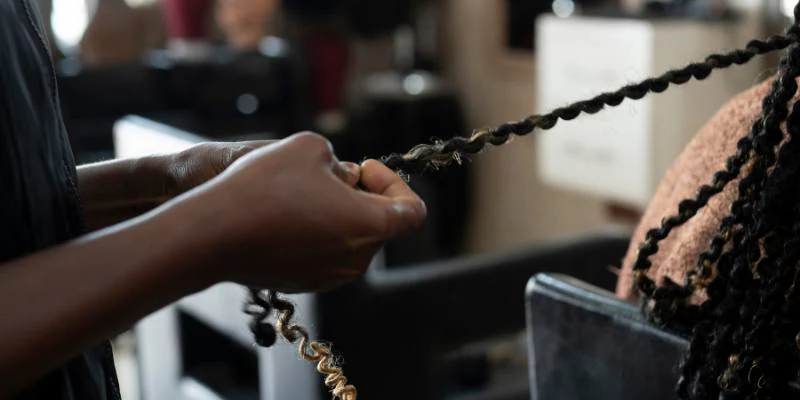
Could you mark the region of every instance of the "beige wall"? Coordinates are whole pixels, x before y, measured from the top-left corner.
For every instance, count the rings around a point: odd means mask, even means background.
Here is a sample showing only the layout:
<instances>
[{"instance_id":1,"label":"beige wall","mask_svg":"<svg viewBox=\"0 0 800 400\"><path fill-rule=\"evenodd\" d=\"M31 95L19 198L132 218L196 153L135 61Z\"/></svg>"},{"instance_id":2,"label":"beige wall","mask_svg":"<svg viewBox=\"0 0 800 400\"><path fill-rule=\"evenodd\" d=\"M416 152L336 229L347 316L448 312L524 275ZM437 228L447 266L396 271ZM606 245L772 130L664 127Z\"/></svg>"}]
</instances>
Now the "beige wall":
<instances>
[{"instance_id":1,"label":"beige wall","mask_svg":"<svg viewBox=\"0 0 800 400\"><path fill-rule=\"evenodd\" d=\"M493 149L476 157L474 189L475 203L467 248L473 252L489 252L512 248L546 238L565 236L600 227L609 222L606 206L600 200L546 186L538 179L534 137L525 137L505 146ZM520 118L536 111L535 96L535 57L531 54L510 53L503 50L504 0L442 0L444 58L448 63L448 77L455 83L473 127L482 127ZM760 0L731 0L730 4L739 9L759 13L761 4Z\"/></svg>"},{"instance_id":2,"label":"beige wall","mask_svg":"<svg viewBox=\"0 0 800 400\"><path fill-rule=\"evenodd\" d=\"M602 225L605 219L604 207L599 201L545 186L538 180L533 137L523 137L503 147L494 148L474 158L475 172L474 190L475 202L467 247L471 252L489 252L512 248L546 238L570 235ZM443 0L445 25L443 40L449 75L462 98L471 126L478 127L494 125L535 113L535 62L532 54L507 54L502 48L503 2L498 0Z\"/></svg>"}]
</instances>

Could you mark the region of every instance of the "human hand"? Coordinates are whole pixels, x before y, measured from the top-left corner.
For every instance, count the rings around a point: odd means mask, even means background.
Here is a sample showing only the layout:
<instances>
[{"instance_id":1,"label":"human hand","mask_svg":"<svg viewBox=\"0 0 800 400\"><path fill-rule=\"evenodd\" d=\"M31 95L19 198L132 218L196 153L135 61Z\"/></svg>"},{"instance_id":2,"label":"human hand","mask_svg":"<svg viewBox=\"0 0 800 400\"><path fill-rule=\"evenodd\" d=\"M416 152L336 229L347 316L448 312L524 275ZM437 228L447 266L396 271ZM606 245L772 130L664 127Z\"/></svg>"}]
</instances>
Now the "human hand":
<instances>
[{"instance_id":1,"label":"human hand","mask_svg":"<svg viewBox=\"0 0 800 400\"><path fill-rule=\"evenodd\" d=\"M253 150L276 143L279 140L257 140L253 141L233 142L206 142L197 144L177 153L167 155L160 165L164 166L165 197L172 198L188 191L216 177L235 161Z\"/></svg>"},{"instance_id":2,"label":"human hand","mask_svg":"<svg viewBox=\"0 0 800 400\"><path fill-rule=\"evenodd\" d=\"M226 142L197 144L177 153L136 158L111 160L79 166L77 170L82 209L88 231L96 231L132 219L156 208L176 197L214 178L238 158L253 150L277 142L273 140L262 140L233 143Z\"/></svg>"},{"instance_id":3,"label":"human hand","mask_svg":"<svg viewBox=\"0 0 800 400\"><path fill-rule=\"evenodd\" d=\"M330 289L354 280L365 272L374 255L386 241L410 231L420 225L426 216L425 204L399 176L378 161L368 160L360 166L337 161L327 140L315 134L303 133L251 151L233 163L215 178L187 194L182 204L203 219L202 247L210 251L212 261L205 271L213 282L232 281L250 286L289 292L313 291ZM364 190L354 188L359 181Z\"/></svg>"}]
</instances>

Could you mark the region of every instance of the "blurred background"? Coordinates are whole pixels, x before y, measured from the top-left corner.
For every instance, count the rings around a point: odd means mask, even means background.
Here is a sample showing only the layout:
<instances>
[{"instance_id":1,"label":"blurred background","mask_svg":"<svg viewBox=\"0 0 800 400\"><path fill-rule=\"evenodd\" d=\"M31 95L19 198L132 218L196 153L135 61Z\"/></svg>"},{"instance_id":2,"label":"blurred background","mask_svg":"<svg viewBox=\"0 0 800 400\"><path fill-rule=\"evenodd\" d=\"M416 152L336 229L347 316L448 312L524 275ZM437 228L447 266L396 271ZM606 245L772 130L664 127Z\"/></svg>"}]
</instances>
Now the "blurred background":
<instances>
[{"instance_id":1,"label":"blurred background","mask_svg":"<svg viewBox=\"0 0 800 400\"><path fill-rule=\"evenodd\" d=\"M707 54L733 49L786 28L794 1L776 0L36 0L48 24L66 122L78 161L83 162L177 150L200 141L283 137L305 129L328 136L341 159L354 161L408 150L413 145L454 136L547 110L704 58ZM667 167L706 120L731 97L770 75L777 56L768 56L679 89L559 126L548 132L514 139L513 143L484 153L456 167L412 177L411 184L427 201L431 218L416 234L388 244L365 279L333 293L294 297L307 324L341 353L351 380L363 388L364 398L467 399L536 399L531 343L531 309L524 307L528 278L541 271L569 274L611 293L628 236ZM156 312L115 342L125 400L196 399L326 399L317 373L282 342L271 349L255 349L241 313L242 289L223 285ZM376 347L387 346L395 364L377 354Z\"/></svg>"}]
</instances>

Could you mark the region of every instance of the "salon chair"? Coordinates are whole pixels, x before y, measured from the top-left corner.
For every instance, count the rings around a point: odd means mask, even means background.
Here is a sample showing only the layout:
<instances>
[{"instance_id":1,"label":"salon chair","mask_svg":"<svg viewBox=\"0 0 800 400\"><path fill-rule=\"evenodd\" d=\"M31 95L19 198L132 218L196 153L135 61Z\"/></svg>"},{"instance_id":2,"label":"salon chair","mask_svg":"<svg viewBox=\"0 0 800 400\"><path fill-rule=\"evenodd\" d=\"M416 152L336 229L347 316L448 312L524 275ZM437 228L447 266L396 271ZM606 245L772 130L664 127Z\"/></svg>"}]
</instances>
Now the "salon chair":
<instances>
[{"instance_id":1,"label":"salon chair","mask_svg":"<svg viewBox=\"0 0 800 400\"><path fill-rule=\"evenodd\" d=\"M335 292L322 295L318 302L318 336L335 344L334 350L345 357L345 372L364 398L435 400L451 399L490 400L515 400L528 398L527 365L522 366L522 377L493 377L493 368L486 352L477 351L454 359L451 355L466 346L525 331L524 295L526 281L533 273L551 271L569 274L607 289L614 288L616 277L608 268L619 263L628 245L629 235L616 231L606 231L569 239L541 243L513 252L461 258L421 264L413 268L393 269L378 266L371 269L363 280Z\"/></svg>"},{"instance_id":2,"label":"salon chair","mask_svg":"<svg viewBox=\"0 0 800 400\"><path fill-rule=\"evenodd\" d=\"M525 296L530 372L531 400L673 400L678 374L677 367L688 344L687 340L652 326L643 319L637 306L616 298L613 293L569 274L538 273L529 280ZM799 386L794 383L795 399L800 395Z\"/></svg>"}]
</instances>

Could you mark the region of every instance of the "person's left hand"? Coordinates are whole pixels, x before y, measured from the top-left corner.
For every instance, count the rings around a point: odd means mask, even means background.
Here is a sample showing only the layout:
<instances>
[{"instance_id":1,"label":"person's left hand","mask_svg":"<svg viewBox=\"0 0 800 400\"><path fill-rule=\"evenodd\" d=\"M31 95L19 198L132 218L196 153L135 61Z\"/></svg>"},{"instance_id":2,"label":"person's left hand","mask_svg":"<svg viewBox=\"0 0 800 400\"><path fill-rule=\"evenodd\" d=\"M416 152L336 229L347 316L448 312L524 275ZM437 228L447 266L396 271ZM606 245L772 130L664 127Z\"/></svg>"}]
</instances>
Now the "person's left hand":
<instances>
[{"instance_id":1,"label":"person's left hand","mask_svg":"<svg viewBox=\"0 0 800 400\"><path fill-rule=\"evenodd\" d=\"M108 227L143 214L182 194L195 188L214 178L228 168L235 161L254 150L275 144L279 140L260 140L239 142L209 142L197 144L177 153L128 159L119 159L85 165L78 168L79 187L87 228L92 231Z\"/></svg>"},{"instance_id":2,"label":"person's left hand","mask_svg":"<svg viewBox=\"0 0 800 400\"><path fill-rule=\"evenodd\" d=\"M222 172L233 162L253 150L279 142L278 140L259 140L257 141L231 142L209 142L197 144L183 151L167 156L166 165L165 195L169 198L175 197L200 185L215 177Z\"/></svg>"}]
</instances>

